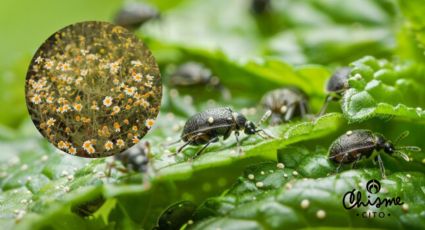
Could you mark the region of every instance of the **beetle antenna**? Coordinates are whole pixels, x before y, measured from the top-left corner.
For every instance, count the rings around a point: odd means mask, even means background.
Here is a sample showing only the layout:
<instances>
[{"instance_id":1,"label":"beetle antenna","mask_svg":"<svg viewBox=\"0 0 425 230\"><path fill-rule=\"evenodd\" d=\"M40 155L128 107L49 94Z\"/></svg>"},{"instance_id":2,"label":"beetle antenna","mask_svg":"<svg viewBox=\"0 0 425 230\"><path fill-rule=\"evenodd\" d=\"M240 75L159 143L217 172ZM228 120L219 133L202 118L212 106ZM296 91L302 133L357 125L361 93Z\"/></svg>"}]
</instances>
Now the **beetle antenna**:
<instances>
[{"instance_id":1,"label":"beetle antenna","mask_svg":"<svg viewBox=\"0 0 425 230\"><path fill-rule=\"evenodd\" d=\"M257 129L255 132L261 137L264 139L276 139L276 137L271 134L270 134L263 129Z\"/></svg>"},{"instance_id":2,"label":"beetle antenna","mask_svg":"<svg viewBox=\"0 0 425 230\"><path fill-rule=\"evenodd\" d=\"M163 143L163 147L168 147L179 143L180 141L181 143L181 139L168 143Z\"/></svg>"},{"instance_id":3,"label":"beetle antenna","mask_svg":"<svg viewBox=\"0 0 425 230\"><path fill-rule=\"evenodd\" d=\"M403 152L401 151L397 151L396 149L395 153L406 161L409 162L410 160L409 156Z\"/></svg>"},{"instance_id":4,"label":"beetle antenna","mask_svg":"<svg viewBox=\"0 0 425 230\"><path fill-rule=\"evenodd\" d=\"M269 119L272 114L272 111L271 110L267 110L261 118L257 123L256 126L259 126L267 120Z\"/></svg>"},{"instance_id":5,"label":"beetle antenna","mask_svg":"<svg viewBox=\"0 0 425 230\"><path fill-rule=\"evenodd\" d=\"M333 96L330 94L328 94L325 99L325 101L320 111L316 116L316 118L320 117L325 114L326 111L329 104L333 99Z\"/></svg>"},{"instance_id":6,"label":"beetle antenna","mask_svg":"<svg viewBox=\"0 0 425 230\"><path fill-rule=\"evenodd\" d=\"M415 152L420 152L421 150L421 148L416 146L399 146L398 148L397 146L395 150L397 151L400 150L403 150Z\"/></svg>"},{"instance_id":7,"label":"beetle antenna","mask_svg":"<svg viewBox=\"0 0 425 230\"><path fill-rule=\"evenodd\" d=\"M405 131L398 136L394 142L395 145L397 145L401 140L405 138L409 135L409 131L405 130L407 131Z\"/></svg>"}]
</instances>

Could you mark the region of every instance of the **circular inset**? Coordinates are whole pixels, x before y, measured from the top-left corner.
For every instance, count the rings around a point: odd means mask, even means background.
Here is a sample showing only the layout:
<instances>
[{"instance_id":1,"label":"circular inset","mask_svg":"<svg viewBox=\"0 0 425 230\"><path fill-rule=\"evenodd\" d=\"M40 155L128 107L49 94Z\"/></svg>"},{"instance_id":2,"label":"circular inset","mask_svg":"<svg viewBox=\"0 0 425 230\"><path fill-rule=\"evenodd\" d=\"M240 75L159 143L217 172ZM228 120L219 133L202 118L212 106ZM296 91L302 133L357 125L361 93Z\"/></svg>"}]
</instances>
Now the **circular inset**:
<instances>
[{"instance_id":1,"label":"circular inset","mask_svg":"<svg viewBox=\"0 0 425 230\"><path fill-rule=\"evenodd\" d=\"M46 40L37 51L33 58L28 70L26 80L26 98L28 110L35 125L42 134L46 138L58 148L70 154L85 157L104 157L119 153L136 144L147 132L152 126L158 114L162 93L162 86L159 68L148 48L134 35L125 28L108 23L91 21L74 24L61 29Z\"/></svg>"}]
</instances>

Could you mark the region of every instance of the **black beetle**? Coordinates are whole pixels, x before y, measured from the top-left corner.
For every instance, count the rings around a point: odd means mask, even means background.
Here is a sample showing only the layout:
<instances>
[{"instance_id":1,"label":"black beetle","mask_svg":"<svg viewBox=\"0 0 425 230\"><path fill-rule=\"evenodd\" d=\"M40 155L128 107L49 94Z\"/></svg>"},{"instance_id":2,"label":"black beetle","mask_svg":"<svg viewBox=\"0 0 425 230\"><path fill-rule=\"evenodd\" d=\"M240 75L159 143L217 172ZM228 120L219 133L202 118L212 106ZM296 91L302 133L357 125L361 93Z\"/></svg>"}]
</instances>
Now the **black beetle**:
<instances>
[{"instance_id":1,"label":"black beetle","mask_svg":"<svg viewBox=\"0 0 425 230\"><path fill-rule=\"evenodd\" d=\"M124 27L131 30L135 30L143 24L152 19L160 18L159 12L154 8L148 5L140 3L130 3L123 6L116 14L114 19L114 23Z\"/></svg>"},{"instance_id":2,"label":"black beetle","mask_svg":"<svg viewBox=\"0 0 425 230\"><path fill-rule=\"evenodd\" d=\"M290 121L293 117L298 116L305 117L309 110L308 103L308 99L305 93L301 90L297 88L293 87L285 87L287 88L282 88L271 91L265 94L262 99L262 104L264 108L271 111L271 124L275 125L284 122Z\"/></svg>"},{"instance_id":3,"label":"black beetle","mask_svg":"<svg viewBox=\"0 0 425 230\"><path fill-rule=\"evenodd\" d=\"M334 101L339 100L342 96L343 93L347 90L349 86L348 83L348 79L350 75L351 71L351 68L347 67L343 67L335 71L328 81L326 87L327 95L323 106L322 107L318 116L322 116L326 111L327 108L330 101Z\"/></svg>"},{"instance_id":4,"label":"black beetle","mask_svg":"<svg viewBox=\"0 0 425 230\"><path fill-rule=\"evenodd\" d=\"M218 108L212 108L196 114L189 118L186 122L184 126L181 138L185 143L177 150L176 154L180 153L186 145L205 145L195 154L194 158L200 154L210 144L218 141L220 136L222 136L224 140L228 138L234 130L237 143L238 152L241 153L239 137L240 133L239 132L243 130L245 134L250 135L257 134L264 138L273 137L261 129L257 129L256 125L252 122L247 120L245 116L227 107L220 107Z\"/></svg>"},{"instance_id":5,"label":"black beetle","mask_svg":"<svg viewBox=\"0 0 425 230\"><path fill-rule=\"evenodd\" d=\"M147 142L141 143L141 142L121 153L115 155L112 162L107 163L105 175L110 178L112 168L114 168L122 173L135 172L143 173L144 178L143 181L145 186L149 186L149 182L148 177L146 174L148 171L150 153L150 143L146 141ZM123 167L121 167L115 162L120 161Z\"/></svg>"},{"instance_id":6,"label":"black beetle","mask_svg":"<svg viewBox=\"0 0 425 230\"><path fill-rule=\"evenodd\" d=\"M408 136L409 132L407 131L402 133L396 140L394 144L383 136L382 134L371 132L373 131L360 129L360 130L349 131L337 138L331 145L329 149L329 159L338 164L337 173L342 164L348 164L353 163L353 167L355 167L357 163L363 156L369 158L375 150L380 152L381 150L390 155L395 153L399 155L408 162L409 160L408 156L402 150L415 151L421 151L420 147L412 146L396 146L400 140ZM378 162L381 172L383 178L385 178L385 169L381 158L379 152L374 159L374 160Z\"/></svg>"},{"instance_id":7,"label":"black beetle","mask_svg":"<svg viewBox=\"0 0 425 230\"><path fill-rule=\"evenodd\" d=\"M100 207L104 204L106 200L101 196L100 196L91 200L78 204L76 204L71 207L71 211L76 214L82 217L88 217L92 216L95 212L99 210Z\"/></svg>"},{"instance_id":8,"label":"black beetle","mask_svg":"<svg viewBox=\"0 0 425 230\"><path fill-rule=\"evenodd\" d=\"M255 14L263 14L269 11L270 11L271 7L271 0L252 0L251 5L251 11Z\"/></svg>"},{"instance_id":9,"label":"black beetle","mask_svg":"<svg viewBox=\"0 0 425 230\"><path fill-rule=\"evenodd\" d=\"M168 207L160 216L158 220L157 226L152 229L159 230L169 230L180 229L191 220L194 213L197 207L193 202L189 201L182 201L175 203Z\"/></svg>"},{"instance_id":10,"label":"black beetle","mask_svg":"<svg viewBox=\"0 0 425 230\"><path fill-rule=\"evenodd\" d=\"M223 98L228 99L230 98L230 93L221 83L218 77L213 75L211 70L207 68L203 65L199 63L190 61L183 64L179 66L175 72L171 74L170 84L175 87L182 87L205 86L210 86L221 91Z\"/></svg>"}]
</instances>

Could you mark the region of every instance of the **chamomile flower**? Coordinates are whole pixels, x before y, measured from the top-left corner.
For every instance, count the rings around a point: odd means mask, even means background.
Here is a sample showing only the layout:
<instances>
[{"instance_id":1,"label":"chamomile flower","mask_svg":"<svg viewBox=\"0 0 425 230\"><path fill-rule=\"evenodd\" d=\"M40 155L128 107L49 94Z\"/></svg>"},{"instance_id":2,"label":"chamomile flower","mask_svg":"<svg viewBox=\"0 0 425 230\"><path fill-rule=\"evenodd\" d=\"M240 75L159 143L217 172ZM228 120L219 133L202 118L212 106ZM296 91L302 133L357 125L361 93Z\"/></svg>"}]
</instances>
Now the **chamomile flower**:
<instances>
[{"instance_id":1,"label":"chamomile flower","mask_svg":"<svg viewBox=\"0 0 425 230\"><path fill-rule=\"evenodd\" d=\"M120 66L120 62L118 61L114 62L109 64L110 73L113 74L117 74L118 70L119 72Z\"/></svg>"},{"instance_id":2,"label":"chamomile flower","mask_svg":"<svg viewBox=\"0 0 425 230\"><path fill-rule=\"evenodd\" d=\"M99 106L98 108L97 104L94 103L94 104L91 105L93 106L89 107L93 110L99 110Z\"/></svg>"},{"instance_id":3,"label":"chamomile flower","mask_svg":"<svg viewBox=\"0 0 425 230\"><path fill-rule=\"evenodd\" d=\"M62 107L64 112L66 112L70 110L71 109L69 105L68 104L64 104Z\"/></svg>"},{"instance_id":4,"label":"chamomile flower","mask_svg":"<svg viewBox=\"0 0 425 230\"><path fill-rule=\"evenodd\" d=\"M84 142L82 146L84 150L86 150L87 151L91 146L92 148L92 144L93 144L91 140L88 140Z\"/></svg>"},{"instance_id":5,"label":"chamomile flower","mask_svg":"<svg viewBox=\"0 0 425 230\"><path fill-rule=\"evenodd\" d=\"M75 82L76 85L80 85L83 80L83 78L82 77L78 77L75 81Z\"/></svg>"},{"instance_id":6,"label":"chamomile flower","mask_svg":"<svg viewBox=\"0 0 425 230\"><path fill-rule=\"evenodd\" d=\"M113 142L112 142L108 140L106 143L105 141L104 148L108 151L112 149L113 149Z\"/></svg>"},{"instance_id":7,"label":"chamomile flower","mask_svg":"<svg viewBox=\"0 0 425 230\"><path fill-rule=\"evenodd\" d=\"M91 146L85 150L90 154L93 154L95 151L94 147L92 146Z\"/></svg>"},{"instance_id":8,"label":"chamomile flower","mask_svg":"<svg viewBox=\"0 0 425 230\"><path fill-rule=\"evenodd\" d=\"M145 86L149 88L152 88L153 84L152 82L147 82L143 84L145 85Z\"/></svg>"},{"instance_id":9,"label":"chamomile flower","mask_svg":"<svg viewBox=\"0 0 425 230\"><path fill-rule=\"evenodd\" d=\"M99 129L98 132L99 136L105 137L109 137L110 136L110 132L108 126L107 127L106 125L101 128L103 129Z\"/></svg>"},{"instance_id":10,"label":"chamomile flower","mask_svg":"<svg viewBox=\"0 0 425 230\"><path fill-rule=\"evenodd\" d=\"M100 59L98 58L100 57L96 54L88 54L86 57L87 60L92 61Z\"/></svg>"},{"instance_id":11,"label":"chamomile flower","mask_svg":"<svg viewBox=\"0 0 425 230\"><path fill-rule=\"evenodd\" d=\"M75 103L73 106L75 111L76 111L80 112L82 109L82 105L78 103Z\"/></svg>"},{"instance_id":12,"label":"chamomile flower","mask_svg":"<svg viewBox=\"0 0 425 230\"><path fill-rule=\"evenodd\" d=\"M137 73L132 76L134 81L139 82L141 82L143 78L143 75L141 73Z\"/></svg>"},{"instance_id":13,"label":"chamomile flower","mask_svg":"<svg viewBox=\"0 0 425 230\"><path fill-rule=\"evenodd\" d=\"M144 99L142 98L140 101L140 105L144 107L145 108L149 107L150 105L150 103Z\"/></svg>"},{"instance_id":14,"label":"chamomile flower","mask_svg":"<svg viewBox=\"0 0 425 230\"><path fill-rule=\"evenodd\" d=\"M50 96L46 98L46 102L50 104L54 102L54 97Z\"/></svg>"},{"instance_id":15,"label":"chamomile flower","mask_svg":"<svg viewBox=\"0 0 425 230\"><path fill-rule=\"evenodd\" d=\"M63 64L62 64L60 69L63 71L69 71L71 68L69 63L65 63Z\"/></svg>"},{"instance_id":16,"label":"chamomile flower","mask_svg":"<svg viewBox=\"0 0 425 230\"><path fill-rule=\"evenodd\" d=\"M59 141L58 144L58 148L61 149L67 149L68 147L68 145L63 141Z\"/></svg>"},{"instance_id":17,"label":"chamomile flower","mask_svg":"<svg viewBox=\"0 0 425 230\"><path fill-rule=\"evenodd\" d=\"M84 77L87 76L88 72L88 70L86 69L82 70L81 69L80 75Z\"/></svg>"},{"instance_id":18,"label":"chamomile flower","mask_svg":"<svg viewBox=\"0 0 425 230\"><path fill-rule=\"evenodd\" d=\"M54 62L52 60L46 59L44 66L44 68L49 70L52 69L52 68L54 64Z\"/></svg>"},{"instance_id":19,"label":"chamomile flower","mask_svg":"<svg viewBox=\"0 0 425 230\"><path fill-rule=\"evenodd\" d=\"M62 104L66 102L66 99L62 97L61 96L58 100L58 103Z\"/></svg>"},{"instance_id":20,"label":"chamomile flower","mask_svg":"<svg viewBox=\"0 0 425 230\"><path fill-rule=\"evenodd\" d=\"M132 59L131 64L136 67L139 67L143 64L138 60L133 60Z\"/></svg>"},{"instance_id":21,"label":"chamomile flower","mask_svg":"<svg viewBox=\"0 0 425 230\"><path fill-rule=\"evenodd\" d=\"M121 131L120 126L118 122L114 122L114 124L113 124L115 132L120 132Z\"/></svg>"},{"instance_id":22,"label":"chamomile flower","mask_svg":"<svg viewBox=\"0 0 425 230\"><path fill-rule=\"evenodd\" d=\"M138 137L139 136L134 136L132 140L132 143L136 144L140 141Z\"/></svg>"},{"instance_id":23,"label":"chamomile flower","mask_svg":"<svg viewBox=\"0 0 425 230\"><path fill-rule=\"evenodd\" d=\"M86 117L82 117L81 119L83 123L90 123L91 121L91 119Z\"/></svg>"},{"instance_id":24,"label":"chamomile flower","mask_svg":"<svg viewBox=\"0 0 425 230\"><path fill-rule=\"evenodd\" d=\"M103 101L103 104L107 107L111 106L112 105L112 101L113 101L112 97L108 96L106 96Z\"/></svg>"},{"instance_id":25,"label":"chamomile flower","mask_svg":"<svg viewBox=\"0 0 425 230\"><path fill-rule=\"evenodd\" d=\"M114 106L113 109L113 114L115 114L119 113L121 109L120 108L119 106Z\"/></svg>"},{"instance_id":26,"label":"chamomile flower","mask_svg":"<svg viewBox=\"0 0 425 230\"><path fill-rule=\"evenodd\" d=\"M153 76L148 74L147 76L146 74L146 79L149 81L151 81L155 78Z\"/></svg>"},{"instance_id":27,"label":"chamomile flower","mask_svg":"<svg viewBox=\"0 0 425 230\"><path fill-rule=\"evenodd\" d=\"M87 50L81 49L80 51L83 56L84 56L90 52Z\"/></svg>"},{"instance_id":28,"label":"chamomile flower","mask_svg":"<svg viewBox=\"0 0 425 230\"><path fill-rule=\"evenodd\" d=\"M56 121L57 120L53 118L49 118L46 123L48 127L50 127L54 125Z\"/></svg>"},{"instance_id":29,"label":"chamomile flower","mask_svg":"<svg viewBox=\"0 0 425 230\"><path fill-rule=\"evenodd\" d=\"M35 104L40 104L42 102L41 97L41 96L37 94L35 95L31 98L31 102Z\"/></svg>"},{"instance_id":30,"label":"chamomile flower","mask_svg":"<svg viewBox=\"0 0 425 230\"><path fill-rule=\"evenodd\" d=\"M116 145L121 148L124 147L125 143L122 139L118 139L116 142Z\"/></svg>"},{"instance_id":31,"label":"chamomile flower","mask_svg":"<svg viewBox=\"0 0 425 230\"><path fill-rule=\"evenodd\" d=\"M156 120L151 119L147 119L145 122L145 126L149 129L154 125L155 121Z\"/></svg>"},{"instance_id":32,"label":"chamomile flower","mask_svg":"<svg viewBox=\"0 0 425 230\"><path fill-rule=\"evenodd\" d=\"M43 60L43 58L39 56L38 56L35 61L35 63L40 64Z\"/></svg>"},{"instance_id":33,"label":"chamomile flower","mask_svg":"<svg viewBox=\"0 0 425 230\"><path fill-rule=\"evenodd\" d=\"M69 148L69 153L73 155L75 155L77 153L76 148L72 147Z\"/></svg>"},{"instance_id":34,"label":"chamomile flower","mask_svg":"<svg viewBox=\"0 0 425 230\"><path fill-rule=\"evenodd\" d=\"M126 87L124 90L124 91L128 96L132 96L136 91L137 90L136 87Z\"/></svg>"}]
</instances>

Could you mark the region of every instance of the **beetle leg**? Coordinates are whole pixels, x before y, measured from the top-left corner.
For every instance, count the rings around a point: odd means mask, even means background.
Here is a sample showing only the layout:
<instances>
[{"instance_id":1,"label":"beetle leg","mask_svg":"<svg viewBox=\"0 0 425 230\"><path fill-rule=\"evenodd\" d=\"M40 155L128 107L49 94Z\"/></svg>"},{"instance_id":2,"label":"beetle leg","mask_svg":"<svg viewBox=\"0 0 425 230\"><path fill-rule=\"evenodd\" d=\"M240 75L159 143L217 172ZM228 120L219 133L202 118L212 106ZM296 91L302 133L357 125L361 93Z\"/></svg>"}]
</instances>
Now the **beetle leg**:
<instances>
[{"instance_id":1,"label":"beetle leg","mask_svg":"<svg viewBox=\"0 0 425 230\"><path fill-rule=\"evenodd\" d=\"M107 162L106 165L105 171L104 173L106 177L111 177L112 169L116 165L115 161L111 161L113 162Z\"/></svg>"},{"instance_id":2,"label":"beetle leg","mask_svg":"<svg viewBox=\"0 0 425 230\"><path fill-rule=\"evenodd\" d=\"M296 108L296 104L293 104L289 105L287 112L285 114L284 121L286 122L290 120L292 118Z\"/></svg>"},{"instance_id":3,"label":"beetle leg","mask_svg":"<svg viewBox=\"0 0 425 230\"><path fill-rule=\"evenodd\" d=\"M164 147L168 147L179 143L181 140L181 139L168 143L164 143L163 145Z\"/></svg>"},{"instance_id":4,"label":"beetle leg","mask_svg":"<svg viewBox=\"0 0 425 230\"><path fill-rule=\"evenodd\" d=\"M341 168L343 163L345 159L348 155L347 153L345 154L344 154L340 162L340 163L336 169L336 173L339 173L340 168Z\"/></svg>"},{"instance_id":5,"label":"beetle leg","mask_svg":"<svg viewBox=\"0 0 425 230\"><path fill-rule=\"evenodd\" d=\"M218 137L215 137L213 138L206 143L200 150L196 152L194 156L191 158L193 159L197 157L212 143L218 141Z\"/></svg>"},{"instance_id":6,"label":"beetle leg","mask_svg":"<svg viewBox=\"0 0 425 230\"><path fill-rule=\"evenodd\" d=\"M260 126L261 124L267 120L272 116L272 112L271 110L267 110L263 115L259 121L257 122L256 126Z\"/></svg>"},{"instance_id":7,"label":"beetle leg","mask_svg":"<svg viewBox=\"0 0 425 230\"><path fill-rule=\"evenodd\" d=\"M302 118L304 118L307 114L309 111L307 104L305 100L303 100L299 102L300 112Z\"/></svg>"},{"instance_id":8,"label":"beetle leg","mask_svg":"<svg viewBox=\"0 0 425 230\"><path fill-rule=\"evenodd\" d=\"M333 98L333 95L332 97L329 93L326 97L325 101L318 115L316 116L318 117L322 116L325 113L328 106L331 100L332 102Z\"/></svg>"},{"instance_id":9,"label":"beetle leg","mask_svg":"<svg viewBox=\"0 0 425 230\"><path fill-rule=\"evenodd\" d=\"M379 154L376 156L376 161L378 162L380 169L382 178L386 178L385 173L385 168L382 160Z\"/></svg>"},{"instance_id":10,"label":"beetle leg","mask_svg":"<svg viewBox=\"0 0 425 230\"><path fill-rule=\"evenodd\" d=\"M189 142L185 142L181 147L177 148L179 149L175 152L177 153L171 154L168 156L176 155L182 151L186 146L192 143L191 141L187 141Z\"/></svg>"},{"instance_id":11,"label":"beetle leg","mask_svg":"<svg viewBox=\"0 0 425 230\"><path fill-rule=\"evenodd\" d=\"M120 167L116 162L114 159L113 161L109 162L106 163L106 167L104 173L106 178L109 179L112 175L112 169L114 169L122 173L128 173L129 171L128 169L124 167Z\"/></svg>"},{"instance_id":12,"label":"beetle leg","mask_svg":"<svg viewBox=\"0 0 425 230\"><path fill-rule=\"evenodd\" d=\"M237 144L237 153L238 151L239 155L243 155L241 154L243 153L240 145L239 135L239 132L235 132L235 136Z\"/></svg>"},{"instance_id":13,"label":"beetle leg","mask_svg":"<svg viewBox=\"0 0 425 230\"><path fill-rule=\"evenodd\" d=\"M360 157L358 157L354 162L352 165L352 169L355 169L359 160L360 160Z\"/></svg>"},{"instance_id":14,"label":"beetle leg","mask_svg":"<svg viewBox=\"0 0 425 230\"><path fill-rule=\"evenodd\" d=\"M151 184L149 175L145 174L143 174L142 178L142 182L143 188L148 189L151 187Z\"/></svg>"}]
</instances>

